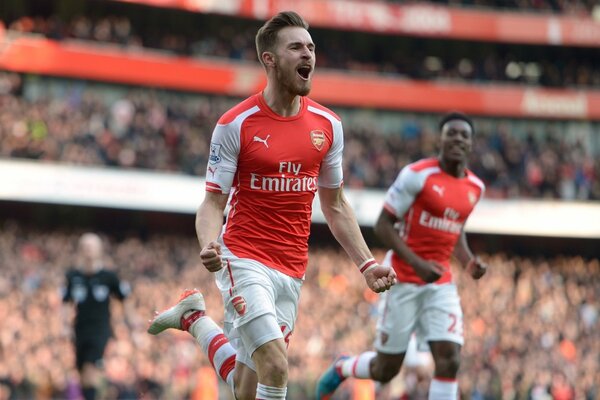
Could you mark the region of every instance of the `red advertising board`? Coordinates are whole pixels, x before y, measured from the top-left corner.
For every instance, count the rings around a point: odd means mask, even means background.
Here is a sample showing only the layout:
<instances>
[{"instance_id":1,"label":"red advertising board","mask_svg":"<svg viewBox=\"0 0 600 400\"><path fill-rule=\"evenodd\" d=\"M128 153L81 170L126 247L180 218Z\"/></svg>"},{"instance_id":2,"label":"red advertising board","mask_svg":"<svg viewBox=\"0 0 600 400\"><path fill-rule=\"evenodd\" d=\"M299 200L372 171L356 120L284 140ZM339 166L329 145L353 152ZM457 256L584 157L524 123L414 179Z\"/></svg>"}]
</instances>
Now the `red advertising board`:
<instances>
[{"instance_id":1,"label":"red advertising board","mask_svg":"<svg viewBox=\"0 0 600 400\"><path fill-rule=\"evenodd\" d=\"M317 71L310 96L323 103L332 105L432 112L445 112L451 109L460 109L469 113L483 115L543 118L584 119L600 120L600 91L584 90L530 88L520 85L479 85L464 83L441 83L433 81L417 81L371 75L360 75L326 71ZM119 48L110 49L22 36L0 46L0 69L28 73L77 78L236 96L245 96L260 91L265 85L264 71L257 65L184 58L145 51L128 52Z\"/></svg>"},{"instance_id":2,"label":"red advertising board","mask_svg":"<svg viewBox=\"0 0 600 400\"><path fill-rule=\"evenodd\" d=\"M498 11L444 7L424 3L400 4L382 1L346 0L234 0L227 1L206 0L119 0L134 3L184 9L195 12L224 14L264 20L280 11L294 10L300 13L314 26L392 34L437 37L456 39L518 43L561 45L589 47L600 47L600 23L587 16L570 16L547 13L537 13Z\"/></svg>"}]
</instances>

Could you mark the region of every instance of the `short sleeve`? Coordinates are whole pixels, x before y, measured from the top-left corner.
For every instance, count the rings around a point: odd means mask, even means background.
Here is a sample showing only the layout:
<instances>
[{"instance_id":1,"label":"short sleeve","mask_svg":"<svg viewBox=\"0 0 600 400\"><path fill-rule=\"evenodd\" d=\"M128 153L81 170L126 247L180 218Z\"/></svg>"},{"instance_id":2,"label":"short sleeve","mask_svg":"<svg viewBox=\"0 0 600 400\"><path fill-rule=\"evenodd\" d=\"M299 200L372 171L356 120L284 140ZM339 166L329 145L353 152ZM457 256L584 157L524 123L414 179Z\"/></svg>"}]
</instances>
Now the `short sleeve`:
<instances>
[{"instance_id":1,"label":"short sleeve","mask_svg":"<svg viewBox=\"0 0 600 400\"><path fill-rule=\"evenodd\" d=\"M398 218L402 218L407 211L412 205L415 199L415 198L422 189L425 181L425 176L412 170L409 165L402 169L395 180L386 193L384 206L386 210L394 215Z\"/></svg>"},{"instance_id":2,"label":"short sleeve","mask_svg":"<svg viewBox=\"0 0 600 400\"><path fill-rule=\"evenodd\" d=\"M237 165L240 148L240 133L238 124L234 123L223 125L218 123L213 132L210 145L210 151L207 168L206 179L206 190L212 192L226 194L230 192L233 180L237 169Z\"/></svg>"},{"instance_id":3,"label":"short sleeve","mask_svg":"<svg viewBox=\"0 0 600 400\"><path fill-rule=\"evenodd\" d=\"M335 118L331 118L333 133L333 142L321 164L321 166L318 183L320 187L331 188L337 188L341 186L343 181L343 177L342 158L344 145L343 130L341 122Z\"/></svg>"}]
</instances>

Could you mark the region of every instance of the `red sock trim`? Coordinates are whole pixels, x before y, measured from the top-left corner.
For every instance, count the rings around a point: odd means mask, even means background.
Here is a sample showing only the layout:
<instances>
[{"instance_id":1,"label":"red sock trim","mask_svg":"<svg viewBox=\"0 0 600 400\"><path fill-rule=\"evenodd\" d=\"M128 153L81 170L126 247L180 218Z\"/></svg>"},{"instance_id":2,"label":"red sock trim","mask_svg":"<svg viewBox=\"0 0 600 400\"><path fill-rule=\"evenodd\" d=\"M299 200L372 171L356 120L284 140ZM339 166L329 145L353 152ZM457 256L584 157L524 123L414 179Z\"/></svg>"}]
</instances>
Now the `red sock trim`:
<instances>
[{"instance_id":1,"label":"red sock trim","mask_svg":"<svg viewBox=\"0 0 600 400\"><path fill-rule=\"evenodd\" d=\"M236 356L232 355L223 363L219 371L219 375L222 379L222 380L226 382L227 381L227 377L235 367L236 360Z\"/></svg>"},{"instance_id":2,"label":"red sock trim","mask_svg":"<svg viewBox=\"0 0 600 400\"><path fill-rule=\"evenodd\" d=\"M437 380L443 382L449 383L453 383L457 382L457 379L455 378L437 377L432 378L435 380Z\"/></svg>"},{"instance_id":3,"label":"red sock trim","mask_svg":"<svg viewBox=\"0 0 600 400\"><path fill-rule=\"evenodd\" d=\"M200 318L204 316L205 316L205 312L206 311L198 310L186 318L182 318L181 322L182 328L184 331L188 331L191 325Z\"/></svg>"},{"instance_id":4,"label":"red sock trim","mask_svg":"<svg viewBox=\"0 0 600 400\"><path fill-rule=\"evenodd\" d=\"M359 356L356 356L356 358L352 366L352 376L355 377L356 377L356 370L359 359Z\"/></svg>"},{"instance_id":5,"label":"red sock trim","mask_svg":"<svg viewBox=\"0 0 600 400\"><path fill-rule=\"evenodd\" d=\"M228 343L228 340L223 333L216 335L211 341L208 347L208 357L211 364L216 371L216 369L214 365L214 357L217 351L226 343Z\"/></svg>"},{"instance_id":6,"label":"red sock trim","mask_svg":"<svg viewBox=\"0 0 600 400\"><path fill-rule=\"evenodd\" d=\"M344 363L338 363L335 365L335 369L337 373L339 376L343 376L342 368L342 364Z\"/></svg>"}]
</instances>

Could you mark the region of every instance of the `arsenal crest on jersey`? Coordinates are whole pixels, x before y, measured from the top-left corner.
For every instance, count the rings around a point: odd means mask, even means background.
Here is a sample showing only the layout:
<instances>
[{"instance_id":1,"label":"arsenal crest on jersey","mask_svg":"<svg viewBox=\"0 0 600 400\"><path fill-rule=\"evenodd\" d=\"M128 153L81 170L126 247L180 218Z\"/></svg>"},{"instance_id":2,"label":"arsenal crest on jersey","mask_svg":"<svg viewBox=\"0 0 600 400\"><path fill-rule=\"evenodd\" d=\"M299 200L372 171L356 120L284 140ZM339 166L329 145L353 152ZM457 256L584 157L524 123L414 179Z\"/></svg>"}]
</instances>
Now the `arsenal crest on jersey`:
<instances>
[{"instance_id":1,"label":"arsenal crest on jersey","mask_svg":"<svg viewBox=\"0 0 600 400\"><path fill-rule=\"evenodd\" d=\"M311 140L316 149L320 151L322 149L325 142L325 133L319 130L314 130L310 132Z\"/></svg>"},{"instance_id":2,"label":"arsenal crest on jersey","mask_svg":"<svg viewBox=\"0 0 600 400\"><path fill-rule=\"evenodd\" d=\"M476 203L477 199L477 195L472 191L469 191L468 193L468 197L469 201L472 205Z\"/></svg>"},{"instance_id":3,"label":"arsenal crest on jersey","mask_svg":"<svg viewBox=\"0 0 600 400\"><path fill-rule=\"evenodd\" d=\"M238 315L242 316L246 313L247 305L245 299L241 296L237 296L232 299L232 304Z\"/></svg>"}]
</instances>

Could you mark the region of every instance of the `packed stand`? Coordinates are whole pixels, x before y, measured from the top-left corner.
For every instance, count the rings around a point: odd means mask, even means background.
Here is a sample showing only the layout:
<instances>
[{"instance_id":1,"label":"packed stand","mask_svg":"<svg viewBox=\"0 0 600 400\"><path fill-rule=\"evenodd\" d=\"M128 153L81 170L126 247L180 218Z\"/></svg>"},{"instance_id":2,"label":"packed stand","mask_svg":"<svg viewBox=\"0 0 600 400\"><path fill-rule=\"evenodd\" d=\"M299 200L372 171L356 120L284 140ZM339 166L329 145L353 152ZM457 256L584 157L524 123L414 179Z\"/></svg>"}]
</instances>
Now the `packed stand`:
<instances>
[{"instance_id":1,"label":"packed stand","mask_svg":"<svg viewBox=\"0 0 600 400\"><path fill-rule=\"evenodd\" d=\"M465 316L466 342L459 379L464 399L509 399L542 398L550 393L556 399L596 399L600 394L600 343L595 339L599 328L600 264L598 260L587 261L577 257L546 259L530 259L497 254L485 257L491 268L484 279L477 282L456 270ZM112 309L115 337L108 346L104 364L107 378L103 391L106 398L184 399L205 388L197 382L211 382L224 394L228 387L218 385L206 359L193 339L184 333L174 332L156 337L146 334L147 321L155 310L173 302L183 288L196 286L205 294L208 314L220 322L222 302L212 278L199 263L196 239L157 234L145 241L133 235L120 240L109 239L107 264L132 283L133 293L126 301L132 302L135 315L132 319L125 318L118 307ZM3 267L0 283L0 315L4 321L0 342L0 398L76 399L78 391L69 326L57 319L62 307L59 292L66 269L73 266L78 233L42 232L23 229L12 223L5 223L0 232L0 257ZM290 399L311 399L315 381L335 356L342 352L354 353L372 348L377 296L368 291L360 275L342 252L330 249L315 249L310 254L309 267L301 298L298 324L290 343ZM388 386L379 389L378 399L421 398L431 376L431 365L424 364L408 368ZM342 387L340 399L350 395L354 385L352 381Z\"/></svg>"},{"instance_id":2,"label":"packed stand","mask_svg":"<svg viewBox=\"0 0 600 400\"><path fill-rule=\"evenodd\" d=\"M98 88L81 82L61 83L55 86L44 81L29 91L36 95L26 95L20 75L0 73L0 156L64 162L79 165L99 165L181 172L203 177L206 171L208 146L214 125L222 113L240 100L232 98L177 94L151 90L113 87L114 93L110 100L102 97ZM596 156L599 149L591 141L598 132L580 131L580 125L575 124L572 132L564 132L560 124L545 124L542 136L521 127L511 130L510 124L481 119L474 140L474 149L470 166L488 185L487 196L494 198L550 198L600 200L600 158ZM385 189L392 183L401 167L422 157L436 155L437 134L436 117L339 109L345 128L344 176L347 187ZM390 130L382 125L383 120L394 127Z\"/></svg>"},{"instance_id":3,"label":"packed stand","mask_svg":"<svg viewBox=\"0 0 600 400\"><path fill-rule=\"evenodd\" d=\"M470 82L507 82L554 87L600 88L600 58L588 49L568 48L557 46L524 46L482 42L469 43L446 41L444 46L439 46L439 41L399 36L374 35L363 32L347 32L312 28L311 32L318 49L317 67L366 73L376 73L413 79ZM6 21L8 28L15 32L40 34L55 40L75 39L97 44L112 44L129 50L155 49L193 57L219 57L256 63L254 36L260 21L249 21L220 16L195 15L185 18L178 14L179 19L166 19L162 30L151 24L123 15L111 15L103 17L78 16L65 22L56 16L21 17L13 21ZM150 9L145 11L152 13L158 11ZM353 43L351 47L345 46L348 42Z\"/></svg>"},{"instance_id":4,"label":"packed stand","mask_svg":"<svg viewBox=\"0 0 600 400\"><path fill-rule=\"evenodd\" d=\"M551 12L559 14L586 16L590 14L598 4L596 0L499 0L428 0L433 3L453 6L476 7L484 7L490 9L494 9L518 11L545 12ZM404 2L404 0L391 0L394 1Z\"/></svg>"}]
</instances>

